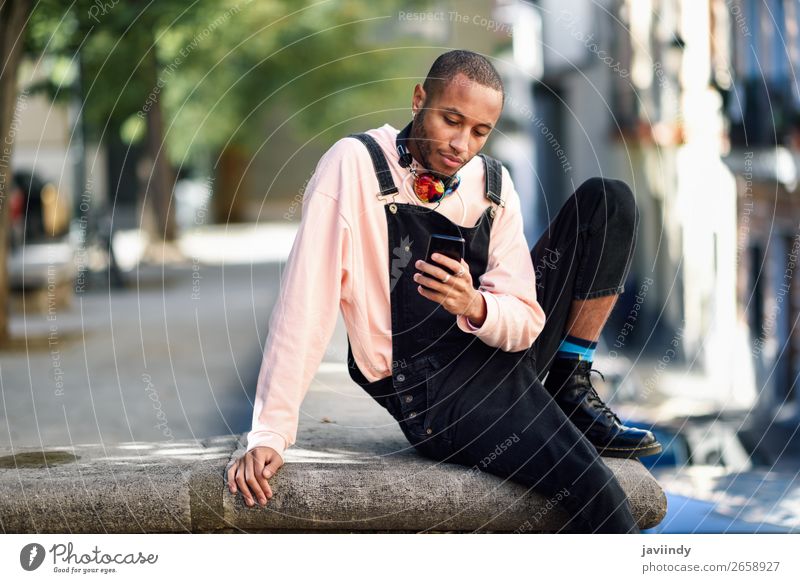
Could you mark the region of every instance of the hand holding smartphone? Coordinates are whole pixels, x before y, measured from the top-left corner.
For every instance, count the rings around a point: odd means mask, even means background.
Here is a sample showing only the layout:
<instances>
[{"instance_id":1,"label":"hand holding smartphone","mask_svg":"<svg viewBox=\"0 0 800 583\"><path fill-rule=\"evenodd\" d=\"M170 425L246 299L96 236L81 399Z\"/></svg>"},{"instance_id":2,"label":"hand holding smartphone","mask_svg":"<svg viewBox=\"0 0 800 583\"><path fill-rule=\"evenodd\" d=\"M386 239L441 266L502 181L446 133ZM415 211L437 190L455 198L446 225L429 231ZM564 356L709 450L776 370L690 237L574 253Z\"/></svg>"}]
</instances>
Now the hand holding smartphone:
<instances>
[{"instance_id":1,"label":"hand holding smartphone","mask_svg":"<svg viewBox=\"0 0 800 583\"><path fill-rule=\"evenodd\" d=\"M448 268L432 259L432 254L437 253L449 257L460 263L464 255L465 240L461 237L449 236L450 235L431 234L429 241L425 261L430 264L438 266L454 275L455 273ZM424 274L429 277L434 277L430 274Z\"/></svg>"}]
</instances>

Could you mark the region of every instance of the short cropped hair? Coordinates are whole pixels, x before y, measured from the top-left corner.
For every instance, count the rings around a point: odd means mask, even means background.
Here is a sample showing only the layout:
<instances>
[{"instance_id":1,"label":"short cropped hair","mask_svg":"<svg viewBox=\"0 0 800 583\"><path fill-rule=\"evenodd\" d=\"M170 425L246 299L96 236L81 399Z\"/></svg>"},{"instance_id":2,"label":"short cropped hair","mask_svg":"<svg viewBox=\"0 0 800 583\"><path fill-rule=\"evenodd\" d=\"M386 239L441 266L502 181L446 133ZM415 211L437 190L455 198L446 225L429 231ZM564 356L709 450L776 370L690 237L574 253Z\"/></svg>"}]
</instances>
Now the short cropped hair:
<instances>
[{"instance_id":1,"label":"short cropped hair","mask_svg":"<svg viewBox=\"0 0 800 583\"><path fill-rule=\"evenodd\" d=\"M468 50L452 50L441 55L434 61L423 84L423 88L426 94L426 98L436 95L459 73L480 84L501 92L504 103L505 99L505 92L501 77L493 65L486 58L479 54Z\"/></svg>"}]
</instances>

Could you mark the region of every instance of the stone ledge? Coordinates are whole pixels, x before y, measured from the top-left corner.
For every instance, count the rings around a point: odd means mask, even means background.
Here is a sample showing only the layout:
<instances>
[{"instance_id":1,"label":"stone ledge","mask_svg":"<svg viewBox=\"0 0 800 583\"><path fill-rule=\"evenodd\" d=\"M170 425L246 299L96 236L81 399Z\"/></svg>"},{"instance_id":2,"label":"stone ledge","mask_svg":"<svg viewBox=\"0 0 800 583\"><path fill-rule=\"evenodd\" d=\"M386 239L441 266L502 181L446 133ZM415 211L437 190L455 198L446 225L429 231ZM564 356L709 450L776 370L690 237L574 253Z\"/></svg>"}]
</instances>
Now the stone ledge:
<instances>
[{"instance_id":1,"label":"stone ledge","mask_svg":"<svg viewBox=\"0 0 800 583\"><path fill-rule=\"evenodd\" d=\"M406 447L392 452L392 457L362 448L306 449L295 446L286 451L286 463L270 481L276 494L266 507L247 508L240 496L229 494L222 475L231 458L244 452L245 437L228 436L205 439L154 443L136 442L107 445L80 445L69 449L49 448L44 452L0 450L0 525L5 533L337 532L525 532L553 532L566 520L559 508L524 486L455 464L433 462ZM666 512L666 497L654 478L639 461L604 458L628 494L642 530L659 524Z\"/></svg>"}]
</instances>

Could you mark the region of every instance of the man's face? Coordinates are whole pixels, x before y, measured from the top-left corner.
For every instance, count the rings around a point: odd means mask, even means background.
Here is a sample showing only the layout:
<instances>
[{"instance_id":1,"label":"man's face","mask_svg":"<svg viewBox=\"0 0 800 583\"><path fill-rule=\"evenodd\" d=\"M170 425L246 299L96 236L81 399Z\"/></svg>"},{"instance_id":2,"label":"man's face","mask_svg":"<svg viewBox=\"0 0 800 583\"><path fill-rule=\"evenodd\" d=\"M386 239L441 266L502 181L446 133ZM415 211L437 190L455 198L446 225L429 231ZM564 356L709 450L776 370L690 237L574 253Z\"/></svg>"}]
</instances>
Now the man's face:
<instances>
[{"instance_id":1,"label":"man's face","mask_svg":"<svg viewBox=\"0 0 800 583\"><path fill-rule=\"evenodd\" d=\"M436 95L428 96L420 84L416 85L413 96L412 109L417 112L412 128L411 137L418 149L422 165L428 170L444 176L452 176L481 150L500 116L502 109L502 92L480 84L459 73Z\"/></svg>"}]
</instances>

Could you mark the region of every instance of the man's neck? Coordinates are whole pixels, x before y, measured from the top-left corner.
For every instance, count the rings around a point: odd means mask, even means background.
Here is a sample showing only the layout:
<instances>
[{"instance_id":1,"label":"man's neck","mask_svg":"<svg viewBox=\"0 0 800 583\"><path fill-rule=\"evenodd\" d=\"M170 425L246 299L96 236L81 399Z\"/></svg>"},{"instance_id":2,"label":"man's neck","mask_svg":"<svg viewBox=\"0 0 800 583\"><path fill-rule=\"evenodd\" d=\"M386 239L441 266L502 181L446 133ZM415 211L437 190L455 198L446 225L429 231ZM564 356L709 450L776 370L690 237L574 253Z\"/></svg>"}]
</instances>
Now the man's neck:
<instances>
[{"instance_id":1,"label":"man's neck","mask_svg":"<svg viewBox=\"0 0 800 583\"><path fill-rule=\"evenodd\" d=\"M406 146L415 161L421 166L427 170L425 162L422 157L416 138L410 134L406 142ZM413 133L413 126L412 128L412 135Z\"/></svg>"}]
</instances>

